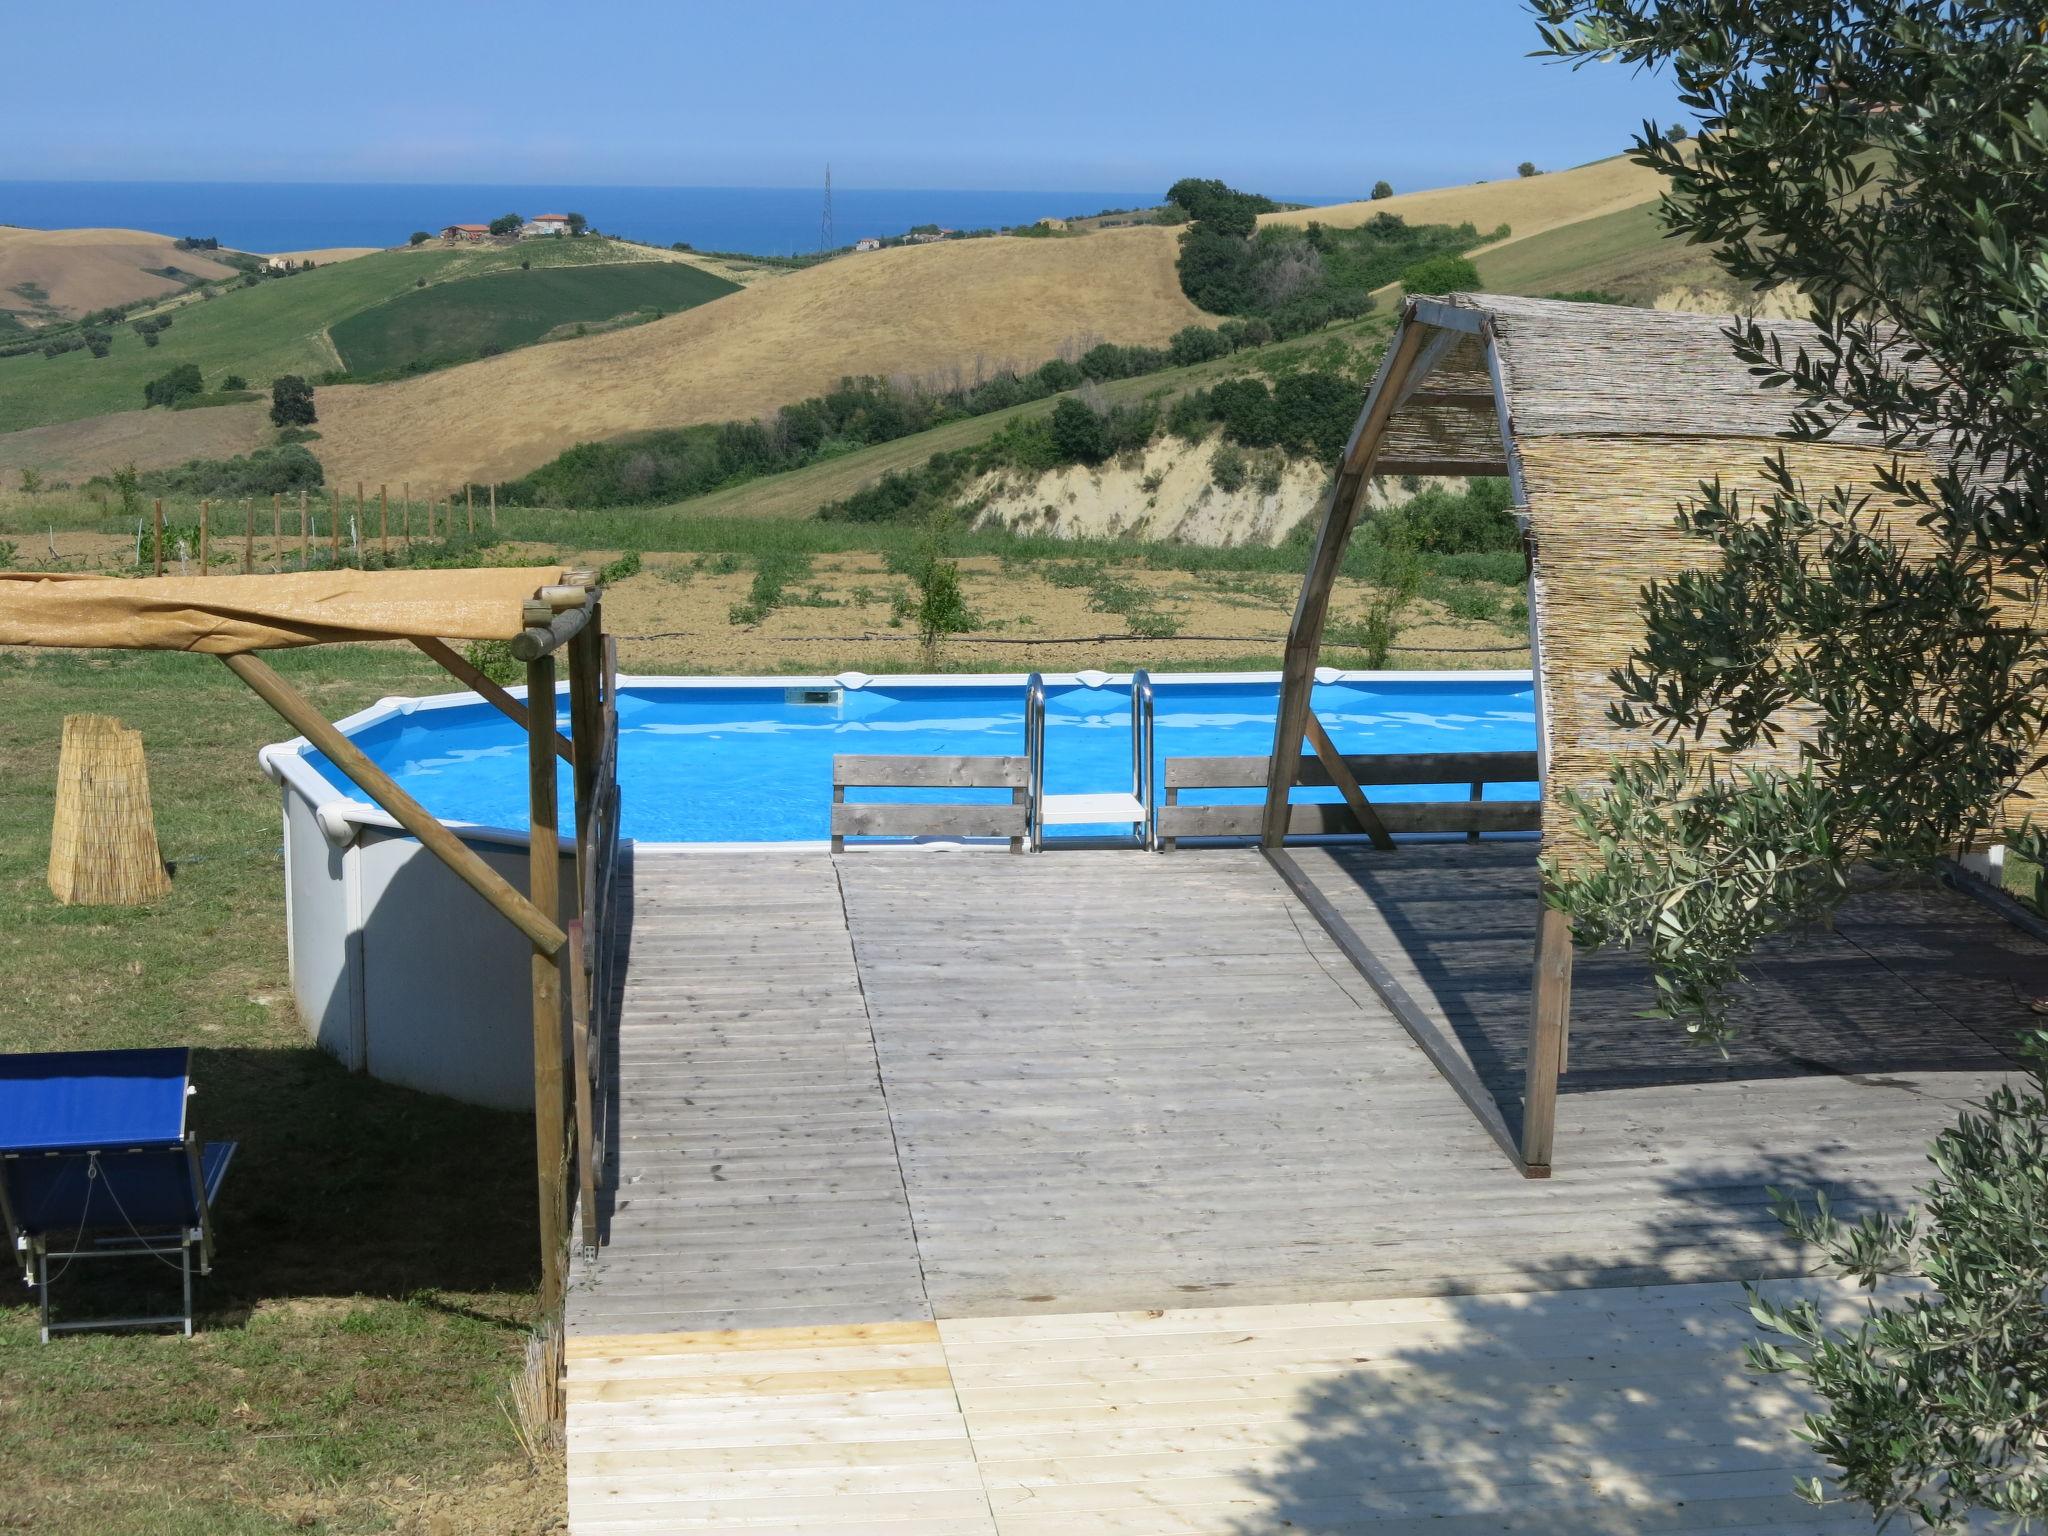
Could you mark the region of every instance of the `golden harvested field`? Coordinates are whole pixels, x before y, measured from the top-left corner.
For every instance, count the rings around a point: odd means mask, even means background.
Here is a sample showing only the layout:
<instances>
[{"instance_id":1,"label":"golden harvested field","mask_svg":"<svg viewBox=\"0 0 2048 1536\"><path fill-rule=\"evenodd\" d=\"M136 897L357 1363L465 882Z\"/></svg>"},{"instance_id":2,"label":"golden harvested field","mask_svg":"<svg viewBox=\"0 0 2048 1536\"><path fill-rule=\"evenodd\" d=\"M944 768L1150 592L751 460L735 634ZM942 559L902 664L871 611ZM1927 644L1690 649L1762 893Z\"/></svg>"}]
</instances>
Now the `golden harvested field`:
<instances>
[{"instance_id":1,"label":"golden harvested field","mask_svg":"<svg viewBox=\"0 0 2048 1536\"><path fill-rule=\"evenodd\" d=\"M277 259L298 262L311 261L321 266L377 253L383 247L335 247L295 251L254 253Z\"/></svg>"},{"instance_id":2,"label":"golden harvested field","mask_svg":"<svg viewBox=\"0 0 2048 1536\"><path fill-rule=\"evenodd\" d=\"M1262 222L1304 225L1313 220L1338 228L1352 228L1383 212L1398 215L1411 224L1471 222L1483 237L1503 222L1511 225L1510 241L1475 249L1493 249L1570 224L1653 201L1664 189L1662 178L1620 155L1579 167L1529 178L1513 177L1503 180L1397 194L1393 198L1263 215Z\"/></svg>"},{"instance_id":3,"label":"golden harvested field","mask_svg":"<svg viewBox=\"0 0 2048 1536\"><path fill-rule=\"evenodd\" d=\"M197 251L179 251L170 237L142 231L115 229L77 229L50 231L0 226L0 309L31 321L78 317L96 309L171 294L186 286L185 282L152 274L150 270L174 267L197 278L217 279L235 276L235 270Z\"/></svg>"},{"instance_id":4,"label":"golden harvested field","mask_svg":"<svg viewBox=\"0 0 2048 1536\"><path fill-rule=\"evenodd\" d=\"M765 282L670 318L627 330L523 350L408 381L320 390L320 455L332 479L445 485L516 477L577 442L647 429L754 416L818 392L847 374L964 374L1009 363L1035 367L1074 340L1160 344L1183 326L1213 321L1187 301L1177 284L1175 231L1148 227L1061 241L994 238L866 252Z\"/></svg>"},{"instance_id":5,"label":"golden harvested field","mask_svg":"<svg viewBox=\"0 0 2048 1536\"><path fill-rule=\"evenodd\" d=\"M116 412L76 421L34 427L0 435L0 484L14 485L22 468L34 469L50 480L80 480L132 462L139 469L170 467L193 457L219 458L248 453L273 441L267 401L261 399L228 405L181 411L154 409Z\"/></svg>"}]
</instances>

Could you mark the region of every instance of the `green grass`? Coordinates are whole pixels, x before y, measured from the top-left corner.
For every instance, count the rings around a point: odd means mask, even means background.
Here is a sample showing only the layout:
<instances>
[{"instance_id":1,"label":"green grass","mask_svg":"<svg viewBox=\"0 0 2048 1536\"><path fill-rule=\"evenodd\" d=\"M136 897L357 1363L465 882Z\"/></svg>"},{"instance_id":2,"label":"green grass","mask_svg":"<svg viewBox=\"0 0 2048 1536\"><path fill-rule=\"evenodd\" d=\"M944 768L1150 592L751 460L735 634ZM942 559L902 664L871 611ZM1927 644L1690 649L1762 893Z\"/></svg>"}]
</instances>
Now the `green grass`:
<instances>
[{"instance_id":1,"label":"green grass","mask_svg":"<svg viewBox=\"0 0 2048 1536\"><path fill-rule=\"evenodd\" d=\"M328 329L361 311L407 292L518 267L525 259L535 270L645 259L645 251L599 238L537 239L516 246L382 252L166 308L175 317L153 349L126 323L112 329L112 351L101 360L83 349L46 359L39 354L0 359L0 432L143 407L143 385L180 363L196 363L209 386L237 372L265 390L278 374L298 373L312 378L340 365Z\"/></svg>"},{"instance_id":2,"label":"green grass","mask_svg":"<svg viewBox=\"0 0 2048 1536\"><path fill-rule=\"evenodd\" d=\"M435 1492L470 1486L518 1455L496 1400L516 1366L535 1307L530 1117L472 1108L353 1076L306 1043L286 982L277 799L253 760L258 745L290 732L215 660L179 654L0 655L8 708L0 725L0 1051L182 1044L194 1047L193 1122L203 1135L242 1142L220 1206L218 1267L199 1287L200 1333L190 1341L158 1334L81 1335L39 1345L27 1292L14 1286L0 1317L0 1529L71 1533L365 1531L389 1529L414 1477ZM114 713L144 733L161 848L177 869L170 897L145 909L63 908L44 884L60 719L78 710ZM331 718L391 692L441 686L434 668L395 649L333 647L275 658ZM71 1293L103 1302L144 1287L159 1307L177 1281L140 1265L109 1265Z\"/></svg>"},{"instance_id":3,"label":"green grass","mask_svg":"<svg viewBox=\"0 0 2048 1536\"><path fill-rule=\"evenodd\" d=\"M1487 291L1532 295L1589 290L1609 291L1633 304L1647 305L1674 286L1725 290L1729 282L1703 248L1668 240L1650 202L1518 240L1474 259Z\"/></svg>"},{"instance_id":4,"label":"green grass","mask_svg":"<svg viewBox=\"0 0 2048 1536\"><path fill-rule=\"evenodd\" d=\"M486 348L508 349L536 342L558 325L606 320L637 311L686 309L737 290L737 285L691 266L674 262L639 262L575 267L562 266L500 272L457 283L441 283L403 292L331 326L331 337L351 373L371 374L483 355Z\"/></svg>"}]
</instances>

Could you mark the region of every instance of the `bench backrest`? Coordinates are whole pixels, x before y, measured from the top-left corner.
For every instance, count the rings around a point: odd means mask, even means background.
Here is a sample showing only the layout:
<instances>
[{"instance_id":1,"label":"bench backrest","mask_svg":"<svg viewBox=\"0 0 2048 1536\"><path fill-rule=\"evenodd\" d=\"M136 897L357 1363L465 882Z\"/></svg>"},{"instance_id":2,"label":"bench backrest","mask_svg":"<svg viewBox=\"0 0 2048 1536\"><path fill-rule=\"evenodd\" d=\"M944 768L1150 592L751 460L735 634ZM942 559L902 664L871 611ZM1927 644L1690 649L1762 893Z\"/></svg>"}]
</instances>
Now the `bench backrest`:
<instances>
[{"instance_id":1,"label":"bench backrest","mask_svg":"<svg viewBox=\"0 0 2048 1536\"><path fill-rule=\"evenodd\" d=\"M843 851L845 837L900 837L939 836L1008 838L1013 852L1022 852L1029 829L1029 762L1025 756L877 755L835 755L830 837L834 852ZM941 803L932 801L848 802L847 789L1010 789L1010 803Z\"/></svg>"},{"instance_id":2,"label":"bench backrest","mask_svg":"<svg viewBox=\"0 0 2048 1536\"><path fill-rule=\"evenodd\" d=\"M1460 785L1467 789L1465 798L1418 802L1372 799L1372 807L1389 833L1479 833L1541 830L1541 808L1539 800L1486 800L1483 793L1488 784L1535 782L1538 772L1535 751L1345 755L1345 766L1368 796L1375 786ZM1168 757L1164 766L1165 803L1160 807L1158 832L1163 847L1172 848L1179 837L1255 837L1262 829L1264 804L1185 805L1178 802L1181 790L1266 787L1271 759L1262 755L1236 757ZM1290 805L1289 835L1362 833L1364 829L1346 803ZM1335 783L1320 758L1304 754L1297 766L1296 784L1306 787L1330 787Z\"/></svg>"}]
</instances>

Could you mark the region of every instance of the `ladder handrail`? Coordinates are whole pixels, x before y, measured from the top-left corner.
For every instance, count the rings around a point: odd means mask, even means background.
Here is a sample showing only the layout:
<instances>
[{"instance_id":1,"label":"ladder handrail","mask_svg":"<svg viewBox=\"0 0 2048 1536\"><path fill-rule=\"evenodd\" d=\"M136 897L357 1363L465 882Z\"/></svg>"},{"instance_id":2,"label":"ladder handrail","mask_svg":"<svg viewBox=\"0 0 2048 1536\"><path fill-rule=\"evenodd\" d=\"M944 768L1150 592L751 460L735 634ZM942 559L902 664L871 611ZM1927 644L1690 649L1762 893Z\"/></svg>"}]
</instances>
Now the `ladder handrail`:
<instances>
[{"instance_id":1,"label":"ladder handrail","mask_svg":"<svg viewBox=\"0 0 2048 1536\"><path fill-rule=\"evenodd\" d=\"M1147 669L1139 668L1131 674L1131 700L1133 791L1142 811L1139 829L1140 848L1150 851L1156 847L1156 819L1153 788L1156 721L1153 685Z\"/></svg>"},{"instance_id":2,"label":"ladder handrail","mask_svg":"<svg viewBox=\"0 0 2048 1536\"><path fill-rule=\"evenodd\" d=\"M1027 765L1026 803L1027 807L1028 851L1035 853L1043 850L1044 759L1046 720L1045 692L1041 674L1034 671L1027 677L1025 704L1025 742Z\"/></svg>"}]
</instances>

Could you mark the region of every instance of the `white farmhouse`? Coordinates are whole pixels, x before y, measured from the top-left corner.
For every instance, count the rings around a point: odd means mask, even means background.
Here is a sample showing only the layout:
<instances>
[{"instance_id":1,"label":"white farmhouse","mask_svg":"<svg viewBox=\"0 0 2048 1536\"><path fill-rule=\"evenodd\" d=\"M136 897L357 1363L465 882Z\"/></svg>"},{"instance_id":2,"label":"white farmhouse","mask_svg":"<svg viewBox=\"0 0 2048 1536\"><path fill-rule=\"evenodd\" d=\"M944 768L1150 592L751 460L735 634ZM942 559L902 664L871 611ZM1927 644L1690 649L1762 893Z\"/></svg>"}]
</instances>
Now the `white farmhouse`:
<instances>
[{"instance_id":1,"label":"white farmhouse","mask_svg":"<svg viewBox=\"0 0 2048 1536\"><path fill-rule=\"evenodd\" d=\"M564 214L547 213L538 215L526 221L520 232L522 237L548 236L566 233L569 227L568 217Z\"/></svg>"}]
</instances>

